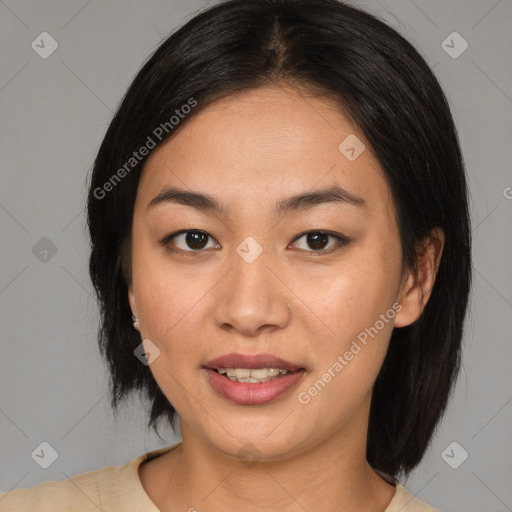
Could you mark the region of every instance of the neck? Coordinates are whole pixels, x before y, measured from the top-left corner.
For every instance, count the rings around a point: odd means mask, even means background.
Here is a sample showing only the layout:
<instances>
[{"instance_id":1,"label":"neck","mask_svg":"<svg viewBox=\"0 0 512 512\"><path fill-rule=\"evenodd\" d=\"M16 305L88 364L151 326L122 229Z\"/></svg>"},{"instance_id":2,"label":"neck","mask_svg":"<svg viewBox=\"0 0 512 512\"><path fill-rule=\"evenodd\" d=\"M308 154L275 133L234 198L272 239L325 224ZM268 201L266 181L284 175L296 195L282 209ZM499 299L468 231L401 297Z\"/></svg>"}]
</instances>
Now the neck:
<instances>
[{"instance_id":1,"label":"neck","mask_svg":"<svg viewBox=\"0 0 512 512\"><path fill-rule=\"evenodd\" d=\"M250 459L241 460L222 452L191 431L186 424L182 423L182 445L169 453L161 500L168 510L224 511L227 502L231 508L247 511L274 510L289 512L343 510L347 512L360 510L383 512L393 497L395 488L379 477L370 467L365 459L366 435L362 435L360 428L334 435L318 444L311 443L306 449L301 449L299 455L273 461Z\"/></svg>"}]
</instances>

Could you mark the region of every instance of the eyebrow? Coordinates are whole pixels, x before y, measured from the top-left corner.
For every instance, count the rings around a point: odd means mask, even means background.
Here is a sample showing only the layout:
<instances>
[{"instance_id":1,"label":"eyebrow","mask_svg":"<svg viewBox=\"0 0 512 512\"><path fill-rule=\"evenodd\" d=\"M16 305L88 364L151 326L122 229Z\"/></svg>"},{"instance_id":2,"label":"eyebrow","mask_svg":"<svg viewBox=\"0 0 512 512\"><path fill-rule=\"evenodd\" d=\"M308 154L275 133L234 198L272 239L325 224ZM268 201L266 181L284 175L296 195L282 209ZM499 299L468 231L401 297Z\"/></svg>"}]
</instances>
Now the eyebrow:
<instances>
[{"instance_id":1,"label":"eyebrow","mask_svg":"<svg viewBox=\"0 0 512 512\"><path fill-rule=\"evenodd\" d=\"M313 191L288 197L280 200L275 205L273 211L274 215L284 215L289 212L294 211L304 211L321 204L330 203L337 203L350 204L359 207L367 208L367 203L363 198L356 196L344 189L338 186ZM155 197L148 204L147 209L167 203L174 203L192 207L205 212L210 211L215 212L221 215L225 215L227 211L226 206L211 195L204 194L192 191L188 191L174 187L166 187Z\"/></svg>"}]
</instances>

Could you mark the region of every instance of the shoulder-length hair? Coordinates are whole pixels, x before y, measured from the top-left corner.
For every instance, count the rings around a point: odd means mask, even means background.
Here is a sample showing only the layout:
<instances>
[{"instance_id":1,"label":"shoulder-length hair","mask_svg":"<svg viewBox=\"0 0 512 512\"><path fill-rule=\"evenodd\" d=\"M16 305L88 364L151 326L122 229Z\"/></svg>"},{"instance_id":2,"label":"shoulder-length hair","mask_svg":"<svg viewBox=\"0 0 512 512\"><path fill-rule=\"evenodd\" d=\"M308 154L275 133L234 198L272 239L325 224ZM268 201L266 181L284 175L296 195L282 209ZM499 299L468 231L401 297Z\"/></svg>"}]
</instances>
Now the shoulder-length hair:
<instances>
[{"instance_id":1,"label":"shoulder-length hair","mask_svg":"<svg viewBox=\"0 0 512 512\"><path fill-rule=\"evenodd\" d=\"M149 368L134 357L134 350L141 342L140 335L133 329L127 290L130 276L132 218L139 177L147 156L140 148L152 149L185 126L188 119L216 100L271 84L292 84L296 89L335 100L344 114L359 128L385 173L396 207L404 265L416 271L415 244L437 226L445 231L445 245L432 294L420 318L409 326L393 329L389 348L373 390L367 441L367 460L371 466L390 475L410 472L420 461L443 414L459 370L463 326L471 280L470 225L465 171L456 131L447 100L429 66L412 45L388 25L372 15L335 0L229 0L201 12L168 37L141 68L126 93L104 137L92 170L88 200L88 224L91 240L90 275L99 300L101 318L98 341L109 371L112 409L134 389L144 390L151 404L149 423L158 435L157 421L165 417L174 428L175 410L156 383Z\"/></svg>"}]
</instances>

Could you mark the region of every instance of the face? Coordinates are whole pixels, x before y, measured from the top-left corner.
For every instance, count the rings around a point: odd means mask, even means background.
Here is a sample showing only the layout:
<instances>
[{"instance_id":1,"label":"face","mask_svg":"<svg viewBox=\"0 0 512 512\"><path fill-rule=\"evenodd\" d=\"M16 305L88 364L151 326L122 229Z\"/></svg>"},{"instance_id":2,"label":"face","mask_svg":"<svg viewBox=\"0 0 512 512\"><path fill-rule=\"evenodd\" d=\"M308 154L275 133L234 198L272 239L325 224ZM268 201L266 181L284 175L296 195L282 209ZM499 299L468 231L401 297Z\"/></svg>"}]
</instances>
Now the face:
<instances>
[{"instance_id":1,"label":"face","mask_svg":"<svg viewBox=\"0 0 512 512\"><path fill-rule=\"evenodd\" d=\"M139 183L133 219L132 278L128 295L133 312L139 317L141 338L148 353L159 354L149 367L163 392L180 414L182 432L235 457L244 447L252 446L262 458L274 459L294 456L323 442L365 436L372 387L386 353L391 332L411 312L400 302L404 293L400 241L392 198L381 168L356 127L351 125L334 102L300 94L293 89L269 87L230 97L195 114L184 127L149 156ZM249 369L276 367L270 372L251 372L252 378L274 378L265 382L234 382L218 371L224 367L246 369L236 377L243 379ZM210 201L192 196L180 196L179 191L209 196ZM213 360L229 354L237 356L218 361Z\"/></svg>"}]
</instances>

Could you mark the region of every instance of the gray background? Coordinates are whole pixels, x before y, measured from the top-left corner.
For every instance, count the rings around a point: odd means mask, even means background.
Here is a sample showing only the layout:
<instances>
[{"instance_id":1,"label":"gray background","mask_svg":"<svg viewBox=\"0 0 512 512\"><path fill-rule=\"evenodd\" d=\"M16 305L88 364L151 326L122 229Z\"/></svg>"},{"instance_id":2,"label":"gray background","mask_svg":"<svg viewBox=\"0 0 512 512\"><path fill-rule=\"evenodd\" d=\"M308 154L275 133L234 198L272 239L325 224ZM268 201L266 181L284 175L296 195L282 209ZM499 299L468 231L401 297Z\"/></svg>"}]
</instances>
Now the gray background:
<instances>
[{"instance_id":1,"label":"gray background","mask_svg":"<svg viewBox=\"0 0 512 512\"><path fill-rule=\"evenodd\" d=\"M123 464L140 453L176 442L180 435L161 429L165 443L145 428L146 411L140 399L132 399L116 421L107 401L107 377L96 343L96 309L87 272L88 244L84 223L85 179L112 114L140 65L170 31L207 6L205 0L106 1L0 0L0 87L1 121L0 229L2 234L0 280L1 369L0 374L0 490L29 487L46 480L57 480L112 464ZM454 397L426 458L404 485L421 499L444 511L512 511L512 381L510 373L512 316L511 228L512 220L512 65L512 0L352 1L387 20L416 46L435 71L449 99L458 128L469 177L474 239L474 284L466 330L463 366ZM30 45L45 30L60 44L50 58L42 59ZM30 455L45 440L58 452L58 457L48 469L42 469ZM441 44L456 30L470 45L458 58L451 58ZM442 457L455 464L462 460L463 448L470 456L455 470ZM460 40L447 40L453 51L462 49ZM455 440L460 446L444 451Z\"/></svg>"}]
</instances>

